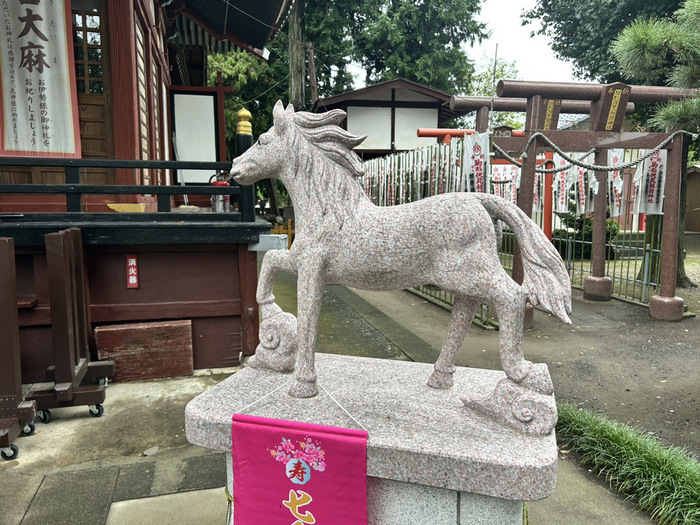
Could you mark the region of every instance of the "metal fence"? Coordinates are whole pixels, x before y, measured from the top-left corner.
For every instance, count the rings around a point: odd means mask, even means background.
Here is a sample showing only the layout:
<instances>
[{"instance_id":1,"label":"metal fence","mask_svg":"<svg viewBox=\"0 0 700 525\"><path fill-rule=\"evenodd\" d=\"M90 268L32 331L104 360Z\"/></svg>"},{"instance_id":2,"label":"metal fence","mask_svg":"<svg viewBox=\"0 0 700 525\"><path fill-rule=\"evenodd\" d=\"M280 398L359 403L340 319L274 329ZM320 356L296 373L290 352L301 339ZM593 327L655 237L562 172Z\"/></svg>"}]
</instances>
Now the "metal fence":
<instances>
[{"instance_id":1,"label":"metal fence","mask_svg":"<svg viewBox=\"0 0 700 525\"><path fill-rule=\"evenodd\" d=\"M660 237L662 216L647 217L632 213L635 196L634 168L624 170L622 175L623 187L614 189L609 183L606 191L616 199L622 212L619 216L608 219L606 239L606 273L613 281L613 297L646 304L658 288L660 279ZM436 144L430 147L366 161L362 183L366 192L376 205L387 206L402 204L441 193L467 190L468 186L461 168L463 164L464 139L452 139L449 144ZM552 220L553 228L552 242L560 253L569 273L572 287L582 288L585 278L593 273L591 259L593 222L591 213L577 210L572 189L570 213L554 213ZM411 291L430 301L449 309L452 305L452 295L435 286L427 285ZM501 262L506 270L512 270L514 239L510 231L504 227L504 237L499 254ZM477 314L476 322L486 325L498 325L493 312L484 306ZM541 228L544 221L543 198L536 198L532 218ZM536 179L536 196L544 197L545 185L544 176ZM639 150L626 150L625 161L637 159ZM496 194L495 185L505 183L494 180L492 164L491 192Z\"/></svg>"}]
</instances>

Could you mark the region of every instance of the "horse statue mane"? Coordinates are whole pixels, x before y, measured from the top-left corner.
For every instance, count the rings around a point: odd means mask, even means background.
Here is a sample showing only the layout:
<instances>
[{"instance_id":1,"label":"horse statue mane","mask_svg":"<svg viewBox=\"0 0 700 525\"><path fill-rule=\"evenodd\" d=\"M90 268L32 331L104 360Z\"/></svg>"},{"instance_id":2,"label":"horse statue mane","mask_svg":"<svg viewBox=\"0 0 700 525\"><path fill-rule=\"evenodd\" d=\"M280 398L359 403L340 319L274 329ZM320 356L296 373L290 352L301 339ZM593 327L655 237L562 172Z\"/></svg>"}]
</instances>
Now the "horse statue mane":
<instances>
[{"instance_id":1,"label":"horse statue mane","mask_svg":"<svg viewBox=\"0 0 700 525\"><path fill-rule=\"evenodd\" d=\"M353 177L360 177L364 175L364 170L361 158L352 150L366 139L367 135L356 136L343 129L339 125L346 117L346 111L335 109L325 113L318 113L298 112L293 114L293 122L308 141L322 150L325 155L348 170Z\"/></svg>"},{"instance_id":2,"label":"horse statue mane","mask_svg":"<svg viewBox=\"0 0 700 525\"><path fill-rule=\"evenodd\" d=\"M296 163L295 168L297 182L304 187L304 192L315 199L315 207L326 217L334 217L337 224L342 224L346 216L353 215L358 203L367 197L357 179L365 174L362 161L352 149L365 140L368 135L356 136L337 125L346 118L346 112L338 109L319 114L304 112L295 112L290 104L284 111L279 111L275 126L283 126L285 133L289 133L292 141L291 151L296 153L290 157L290 162ZM314 148L303 147L299 148L298 141L300 136ZM316 155L315 148L319 149L322 155Z\"/></svg>"}]
</instances>

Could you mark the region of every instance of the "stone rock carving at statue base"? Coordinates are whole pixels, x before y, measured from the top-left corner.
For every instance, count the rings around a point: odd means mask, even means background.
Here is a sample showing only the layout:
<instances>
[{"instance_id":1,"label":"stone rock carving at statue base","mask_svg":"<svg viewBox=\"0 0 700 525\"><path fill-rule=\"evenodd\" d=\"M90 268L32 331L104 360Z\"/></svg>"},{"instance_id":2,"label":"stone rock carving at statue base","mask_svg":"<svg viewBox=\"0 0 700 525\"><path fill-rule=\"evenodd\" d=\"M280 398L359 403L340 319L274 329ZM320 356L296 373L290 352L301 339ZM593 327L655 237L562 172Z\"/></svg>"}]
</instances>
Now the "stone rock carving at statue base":
<instances>
[{"instance_id":1,"label":"stone rock carving at statue base","mask_svg":"<svg viewBox=\"0 0 700 525\"><path fill-rule=\"evenodd\" d=\"M448 193L398 206L378 208L368 199L357 179L363 174L361 159L351 150L365 140L338 127L347 115L341 109L319 114L297 112L278 101L273 112L274 126L259 137L257 143L232 163L231 175L238 184L248 185L265 178L280 179L288 191L295 208L296 236L290 251L272 250L264 255L256 296L262 315L260 345L248 364L284 372L296 371L290 394L298 398L317 395L315 355L319 314L325 285L330 282L368 290L397 290L428 284L437 286L453 294L454 304L448 333L427 385L441 390L452 387L455 360L479 304L488 303L495 307L500 325L500 363L507 377L486 398L465 400L465 405L477 412L523 432L541 435L549 433L556 422L553 388L546 365L534 365L523 357L523 321L527 302L543 307L568 324L571 305L569 277L560 256L540 229L519 208L497 196L481 193ZM514 233L521 251L524 277L520 286L504 270L497 255L501 239L500 220L507 224ZM279 271L298 275L298 314L296 323L276 305L272 287Z\"/></svg>"}]
</instances>

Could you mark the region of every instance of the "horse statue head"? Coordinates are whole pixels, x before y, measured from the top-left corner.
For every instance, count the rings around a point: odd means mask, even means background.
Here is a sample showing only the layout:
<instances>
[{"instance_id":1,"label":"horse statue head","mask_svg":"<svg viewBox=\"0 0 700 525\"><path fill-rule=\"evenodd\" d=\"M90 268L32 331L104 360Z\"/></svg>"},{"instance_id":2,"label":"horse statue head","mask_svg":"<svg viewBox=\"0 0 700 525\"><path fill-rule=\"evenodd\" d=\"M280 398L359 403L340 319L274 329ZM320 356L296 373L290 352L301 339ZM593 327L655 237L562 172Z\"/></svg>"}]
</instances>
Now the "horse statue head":
<instances>
[{"instance_id":1,"label":"horse statue head","mask_svg":"<svg viewBox=\"0 0 700 525\"><path fill-rule=\"evenodd\" d=\"M285 183L297 174L300 159L311 157L317 151L349 171L353 176L358 177L364 174L361 160L352 149L364 141L367 135L355 136L338 126L346 117L346 112L336 109L323 113L295 112L291 103L285 108L279 100L273 108L273 126L259 137L255 144L242 155L234 160L230 174L238 184L249 185L266 178L280 179Z\"/></svg>"}]
</instances>

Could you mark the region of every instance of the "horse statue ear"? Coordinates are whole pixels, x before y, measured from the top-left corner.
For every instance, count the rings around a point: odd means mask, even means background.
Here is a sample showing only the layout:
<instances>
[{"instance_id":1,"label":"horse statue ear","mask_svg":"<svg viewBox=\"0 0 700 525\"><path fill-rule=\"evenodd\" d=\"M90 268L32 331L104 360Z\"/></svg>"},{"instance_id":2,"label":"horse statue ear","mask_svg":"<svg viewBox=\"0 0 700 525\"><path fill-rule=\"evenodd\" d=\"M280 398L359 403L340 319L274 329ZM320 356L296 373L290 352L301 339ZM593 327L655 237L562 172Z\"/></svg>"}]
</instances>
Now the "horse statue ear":
<instances>
[{"instance_id":1,"label":"horse statue ear","mask_svg":"<svg viewBox=\"0 0 700 525\"><path fill-rule=\"evenodd\" d=\"M283 130L286 126L286 118L287 116L282 101L278 100L273 109L273 116L274 126L279 129Z\"/></svg>"}]
</instances>

